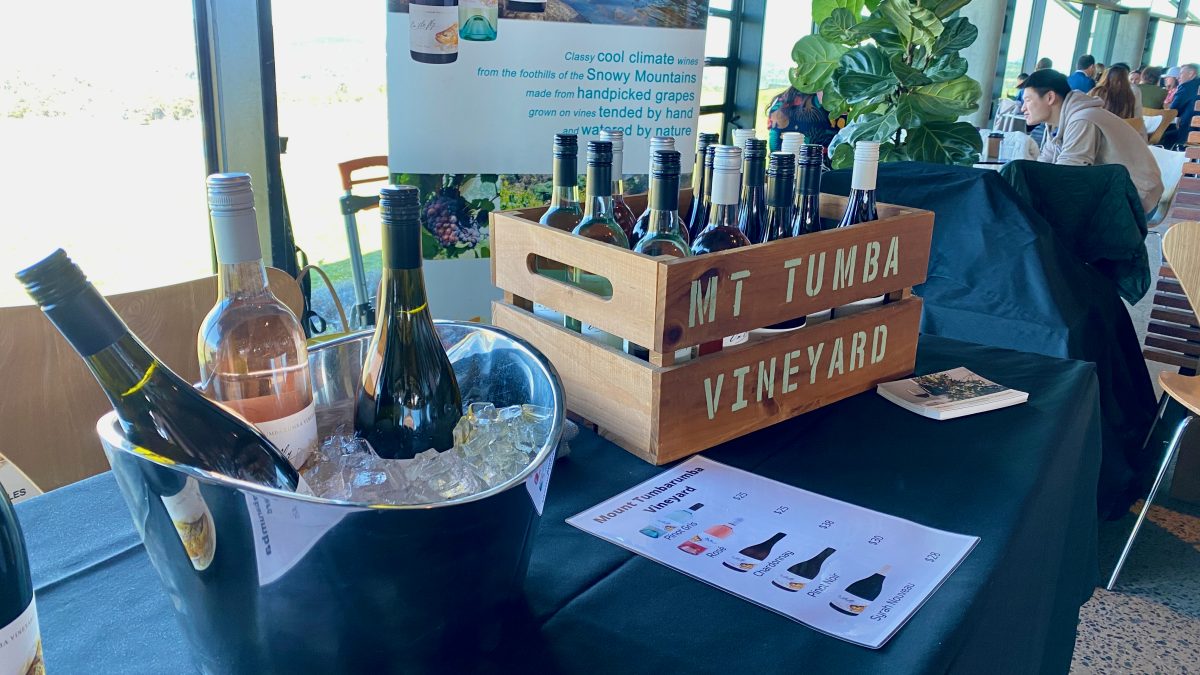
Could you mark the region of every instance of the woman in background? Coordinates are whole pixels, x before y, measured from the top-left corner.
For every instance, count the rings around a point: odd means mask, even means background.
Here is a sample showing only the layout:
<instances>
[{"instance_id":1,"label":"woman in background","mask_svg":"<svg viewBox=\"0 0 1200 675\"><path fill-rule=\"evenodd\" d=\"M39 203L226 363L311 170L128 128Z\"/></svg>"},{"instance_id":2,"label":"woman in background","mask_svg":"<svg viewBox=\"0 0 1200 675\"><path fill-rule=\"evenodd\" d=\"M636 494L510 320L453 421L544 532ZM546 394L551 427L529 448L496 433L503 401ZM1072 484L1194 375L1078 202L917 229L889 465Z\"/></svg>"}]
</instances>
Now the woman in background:
<instances>
[{"instance_id":1,"label":"woman in background","mask_svg":"<svg viewBox=\"0 0 1200 675\"><path fill-rule=\"evenodd\" d=\"M1115 64L1108 68L1101 83L1091 90L1089 94L1101 99L1104 103L1104 109L1123 119L1129 119L1141 116L1141 107L1139 99L1140 90L1135 92L1129 81L1129 67L1124 64Z\"/></svg>"},{"instance_id":2,"label":"woman in background","mask_svg":"<svg viewBox=\"0 0 1200 675\"><path fill-rule=\"evenodd\" d=\"M819 94L801 93L790 86L772 100L767 109L767 120L769 132L769 147L772 152L779 151L781 146L781 135L785 132L799 132L804 134L806 143L822 145L827 149L840 127L830 122L828 112L820 105ZM839 125L844 127L844 121L839 118Z\"/></svg>"},{"instance_id":3,"label":"woman in background","mask_svg":"<svg viewBox=\"0 0 1200 675\"><path fill-rule=\"evenodd\" d=\"M1142 80L1137 86L1142 95L1143 107L1153 109L1163 109L1167 91L1159 85L1162 69L1154 66L1143 69Z\"/></svg>"}]
</instances>

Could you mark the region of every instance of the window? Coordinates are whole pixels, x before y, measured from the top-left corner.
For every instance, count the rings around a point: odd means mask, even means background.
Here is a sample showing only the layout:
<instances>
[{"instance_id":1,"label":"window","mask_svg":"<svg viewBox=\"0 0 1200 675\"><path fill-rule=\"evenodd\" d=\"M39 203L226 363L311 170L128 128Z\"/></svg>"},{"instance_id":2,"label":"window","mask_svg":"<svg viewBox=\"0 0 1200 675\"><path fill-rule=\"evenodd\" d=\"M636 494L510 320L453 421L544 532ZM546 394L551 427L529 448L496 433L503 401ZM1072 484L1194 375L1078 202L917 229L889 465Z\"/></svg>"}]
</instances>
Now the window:
<instances>
[{"instance_id":1,"label":"window","mask_svg":"<svg viewBox=\"0 0 1200 675\"><path fill-rule=\"evenodd\" d=\"M213 273L204 183L205 170L191 3L136 0L115 4L69 0L63 3L6 2L0 23L0 167L5 196L0 211L5 240L0 249L0 306L30 303L12 273L62 246L103 293L125 292L176 283Z\"/></svg>"},{"instance_id":2,"label":"window","mask_svg":"<svg viewBox=\"0 0 1200 675\"><path fill-rule=\"evenodd\" d=\"M1160 20L1158 21L1150 57L1150 64L1163 67L1168 64L1173 33L1176 28L1175 24Z\"/></svg>"},{"instance_id":3,"label":"window","mask_svg":"<svg viewBox=\"0 0 1200 675\"><path fill-rule=\"evenodd\" d=\"M1011 24L1011 29L1004 72L1001 96L1008 97L1015 96L1018 75L1025 71L1023 61L1028 40L1028 36L1033 0L1017 0L1015 6Z\"/></svg>"},{"instance_id":4,"label":"window","mask_svg":"<svg viewBox=\"0 0 1200 675\"><path fill-rule=\"evenodd\" d=\"M1038 58L1048 57L1052 60L1054 69L1069 75L1074 72L1074 50L1079 24L1079 5L1070 5L1059 0L1048 0L1039 45Z\"/></svg>"},{"instance_id":5,"label":"window","mask_svg":"<svg viewBox=\"0 0 1200 675\"><path fill-rule=\"evenodd\" d=\"M811 3L791 0L769 0L766 9L766 18L764 30L755 128L765 131L767 127L766 109L774 97L790 86L789 71L794 65L791 57L792 49L798 39L812 32Z\"/></svg>"},{"instance_id":6,"label":"window","mask_svg":"<svg viewBox=\"0 0 1200 675\"><path fill-rule=\"evenodd\" d=\"M1176 64L1180 65L1200 62L1200 26L1192 25L1183 26L1183 37Z\"/></svg>"}]
</instances>

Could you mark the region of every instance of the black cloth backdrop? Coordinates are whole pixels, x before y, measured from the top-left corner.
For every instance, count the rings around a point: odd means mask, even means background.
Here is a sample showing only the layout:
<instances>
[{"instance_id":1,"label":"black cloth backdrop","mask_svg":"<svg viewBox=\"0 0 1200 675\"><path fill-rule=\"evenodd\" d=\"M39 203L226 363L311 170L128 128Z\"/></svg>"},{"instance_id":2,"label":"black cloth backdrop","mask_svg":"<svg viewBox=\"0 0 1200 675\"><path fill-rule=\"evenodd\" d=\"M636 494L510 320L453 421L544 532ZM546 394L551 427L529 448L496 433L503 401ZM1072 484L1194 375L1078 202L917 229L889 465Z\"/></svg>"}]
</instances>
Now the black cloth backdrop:
<instances>
[{"instance_id":1,"label":"black cloth backdrop","mask_svg":"<svg viewBox=\"0 0 1200 675\"><path fill-rule=\"evenodd\" d=\"M1137 493L1140 475L1149 463L1141 449L1157 409L1154 393L1132 323L1113 280L1082 260L1053 227L995 171L912 162L880 164L876 192L879 201L934 211L935 222L927 281L913 290L925 301L921 333L1023 351L1095 363L1100 384L1103 454L1098 490L1098 506L1101 517L1117 517L1126 511ZM822 191L847 196L851 172L844 170L825 174ZM1069 186L1064 186L1062 200L1072 200Z\"/></svg>"}]
</instances>

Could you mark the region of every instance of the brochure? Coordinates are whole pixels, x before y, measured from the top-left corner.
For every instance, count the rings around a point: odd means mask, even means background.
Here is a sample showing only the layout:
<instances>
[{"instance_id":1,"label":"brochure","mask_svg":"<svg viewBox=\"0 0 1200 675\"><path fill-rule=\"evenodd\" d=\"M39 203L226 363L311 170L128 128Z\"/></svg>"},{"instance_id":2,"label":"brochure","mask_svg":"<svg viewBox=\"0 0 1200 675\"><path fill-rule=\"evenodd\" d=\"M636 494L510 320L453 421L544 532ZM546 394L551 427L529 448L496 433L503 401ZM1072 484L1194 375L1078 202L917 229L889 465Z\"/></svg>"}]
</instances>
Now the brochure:
<instances>
[{"instance_id":1,"label":"brochure","mask_svg":"<svg viewBox=\"0 0 1200 675\"><path fill-rule=\"evenodd\" d=\"M575 527L829 635L873 649L881 648L939 587L978 543L979 538L937 530L803 490L697 456L567 520Z\"/></svg>"},{"instance_id":2,"label":"brochure","mask_svg":"<svg viewBox=\"0 0 1200 675\"><path fill-rule=\"evenodd\" d=\"M877 392L886 399L908 410L933 419L942 420L955 418L1023 403L1028 399L1028 393L1011 389L986 379L963 367L877 385Z\"/></svg>"}]
</instances>

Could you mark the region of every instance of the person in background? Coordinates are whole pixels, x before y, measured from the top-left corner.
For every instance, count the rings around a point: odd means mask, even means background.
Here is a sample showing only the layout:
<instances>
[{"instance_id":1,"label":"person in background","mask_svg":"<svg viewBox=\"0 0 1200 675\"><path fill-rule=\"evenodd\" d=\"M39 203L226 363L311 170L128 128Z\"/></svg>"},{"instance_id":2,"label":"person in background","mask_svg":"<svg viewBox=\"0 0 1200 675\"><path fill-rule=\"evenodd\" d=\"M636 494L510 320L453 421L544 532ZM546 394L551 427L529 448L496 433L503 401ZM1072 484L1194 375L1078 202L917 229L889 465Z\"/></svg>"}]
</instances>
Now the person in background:
<instances>
[{"instance_id":1,"label":"person in background","mask_svg":"<svg viewBox=\"0 0 1200 675\"><path fill-rule=\"evenodd\" d=\"M802 93L790 86L772 100L767 109L767 120L769 132L768 146L772 152L779 151L781 144L781 135L785 132L799 132L804 134L806 143L819 144L827 148L834 137L838 133L839 127L830 122L828 113L820 104L819 94Z\"/></svg>"},{"instance_id":2,"label":"person in background","mask_svg":"<svg viewBox=\"0 0 1200 675\"><path fill-rule=\"evenodd\" d=\"M1143 70L1141 81L1136 87L1141 93L1143 107L1153 109L1163 109L1167 91L1158 83L1161 77L1162 68L1150 66Z\"/></svg>"},{"instance_id":3,"label":"person in background","mask_svg":"<svg viewBox=\"0 0 1200 675\"><path fill-rule=\"evenodd\" d=\"M1068 83L1071 89L1084 93L1090 92L1096 85L1095 79L1097 70L1095 58L1089 54L1084 54L1079 57L1076 63L1076 70L1068 79Z\"/></svg>"},{"instance_id":4,"label":"person in background","mask_svg":"<svg viewBox=\"0 0 1200 675\"><path fill-rule=\"evenodd\" d=\"M1174 93L1173 100L1167 105L1177 111L1176 126L1165 133L1162 139L1163 146L1169 148L1176 144L1187 142L1188 135L1191 130L1192 119L1195 114L1195 105L1198 99L1198 89L1200 89L1200 79L1196 79L1200 71L1200 66L1194 63L1184 65L1179 68L1179 84Z\"/></svg>"},{"instance_id":5,"label":"person in background","mask_svg":"<svg viewBox=\"0 0 1200 675\"><path fill-rule=\"evenodd\" d=\"M1053 63L1051 59L1047 57L1042 57L1035 63L1035 71L1040 70L1053 69ZM1018 81L1018 91L1016 99L1018 102L1023 103L1023 99L1024 91L1022 87L1023 80L1019 76ZM1029 74L1023 74L1026 79Z\"/></svg>"},{"instance_id":6,"label":"person in background","mask_svg":"<svg viewBox=\"0 0 1200 675\"><path fill-rule=\"evenodd\" d=\"M1166 96L1164 100L1164 107L1170 107L1173 101L1174 93L1177 88L1179 83L1180 71L1180 67L1170 67L1163 79L1162 84L1166 91Z\"/></svg>"},{"instance_id":7,"label":"person in background","mask_svg":"<svg viewBox=\"0 0 1200 675\"><path fill-rule=\"evenodd\" d=\"M1159 168L1142 135L1123 120L1104 109L1101 100L1071 89L1066 76L1054 70L1046 70L1033 73L1025 82L1026 95L1023 111L1028 124L1045 123L1056 128L1056 133L1045 141L1038 160L1058 165L1079 166L1118 164L1125 166L1138 192L1143 209L1148 213L1155 209L1163 191Z\"/></svg>"},{"instance_id":8,"label":"person in background","mask_svg":"<svg viewBox=\"0 0 1200 675\"><path fill-rule=\"evenodd\" d=\"M1053 69L1053 63L1051 59L1047 57L1041 57L1037 62L1035 66L1035 70Z\"/></svg>"},{"instance_id":9,"label":"person in background","mask_svg":"<svg viewBox=\"0 0 1200 675\"><path fill-rule=\"evenodd\" d=\"M1020 73L1017 78L1016 86L1017 88L1016 94L1013 96L1014 100L1021 101L1021 96L1023 92L1022 86L1025 81L1029 76L1028 73Z\"/></svg>"},{"instance_id":10,"label":"person in background","mask_svg":"<svg viewBox=\"0 0 1200 675\"><path fill-rule=\"evenodd\" d=\"M1140 84L1143 72L1143 68L1140 68L1131 72L1129 77L1131 85L1135 87Z\"/></svg>"},{"instance_id":11,"label":"person in background","mask_svg":"<svg viewBox=\"0 0 1200 675\"><path fill-rule=\"evenodd\" d=\"M1101 83L1090 91L1089 95L1101 99L1104 109L1123 119L1130 119L1140 115L1142 106L1139 97L1140 91L1132 87L1130 83L1128 66L1124 64L1114 64L1106 73Z\"/></svg>"},{"instance_id":12,"label":"person in background","mask_svg":"<svg viewBox=\"0 0 1200 675\"><path fill-rule=\"evenodd\" d=\"M1098 83L1101 81L1107 69L1104 63L1097 63L1095 72L1092 78Z\"/></svg>"}]
</instances>

